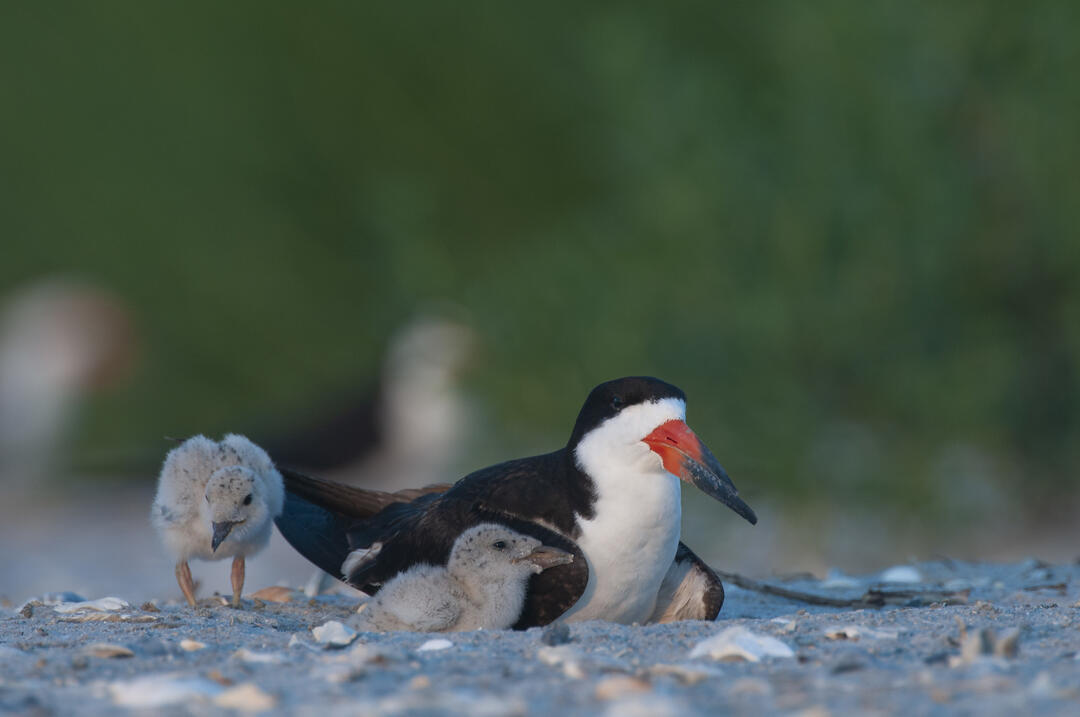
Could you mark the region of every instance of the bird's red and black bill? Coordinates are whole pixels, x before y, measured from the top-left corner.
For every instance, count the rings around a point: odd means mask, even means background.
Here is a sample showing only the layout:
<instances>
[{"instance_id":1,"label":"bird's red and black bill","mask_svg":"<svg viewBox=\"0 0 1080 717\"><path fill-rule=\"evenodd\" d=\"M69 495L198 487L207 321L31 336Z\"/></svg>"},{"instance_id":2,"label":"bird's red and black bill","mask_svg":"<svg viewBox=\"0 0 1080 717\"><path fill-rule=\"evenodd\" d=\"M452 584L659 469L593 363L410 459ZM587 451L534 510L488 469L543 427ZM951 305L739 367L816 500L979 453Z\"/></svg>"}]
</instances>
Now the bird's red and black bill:
<instances>
[{"instance_id":1,"label":"bird's red and black bill","mask_svg":"<svg viewBox=\"0 0 1080 717\"><path fill-rule=\"evenodd\" d=\"M756 524L757 520L755 513L738 495L735 487L723 468L707 447L682 420L671 420L660 425L643 440L662 460L667 471L694 485L707 494L723 503L752 524Z\"/></svg>"}]
</instances>

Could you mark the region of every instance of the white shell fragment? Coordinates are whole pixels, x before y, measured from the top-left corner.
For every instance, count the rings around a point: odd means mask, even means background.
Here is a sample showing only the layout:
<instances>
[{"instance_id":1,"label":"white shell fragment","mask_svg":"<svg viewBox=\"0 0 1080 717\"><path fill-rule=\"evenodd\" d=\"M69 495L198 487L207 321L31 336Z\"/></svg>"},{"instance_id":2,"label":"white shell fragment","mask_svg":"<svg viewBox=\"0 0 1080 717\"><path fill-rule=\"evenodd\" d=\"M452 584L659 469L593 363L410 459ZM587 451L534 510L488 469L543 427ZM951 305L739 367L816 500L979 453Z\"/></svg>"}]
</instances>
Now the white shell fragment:
<instances>
[{"instance_id":1,"label":"white shell fragment","mask_svg":"<svg viewBox=\"0 0 1080 717\"><path fill-rule=\"evenodd\" d=\"M358 634L356 631L340 622L336 621L329 621L321 625L313 628L312 632L316 641L321 644L329 648L339 648L344 647L352 643L356 638Z\"/></svg>"},{"instance_id":2,"label":"white shell fragment","mask_svg":"<svg viewBox=\"0 0 1080 717\"><path fill-rule=\"evenodd\" d=\"M206 644L201 642L189 639L183 639L179 644L181 649L188 652L197 651L206 648Z\"/></svg>"},{"instance_id":3,"label":"white shell fragment","mask_svg":"<svg viewBox=\"0 0 1080 717\"><path fill-rule=\"evenodd\" d=\"M195 676L167 673L147 676L125 681L118 681L110 684L107 689L115 704L132 708L155 708L197 700L215 697L224 690L221 686L207 679Z\"/></svg>"},{"instance_id":4,"label":"white shell fragment","mask_svg":"<svg viewBox=\"0 0 1080 717\"><path fill-rule=\"evenodd\" d=\"M51 606L55 612L63 614L69 614L88 611L105 612L110 612L128 609L131 607L129 603L117 597L105 597L97 600L76 602L64 602Z\"/></svg>"},{"instance_id":5,"label":"white shell fragment","mask_svg":"<svg viewBox=\"0 0 1080 717\"><path fill-rule=\"evenodd\" d=\"M706 656L716 660L742 660L757 662L766 657L787 658L794 657L794 652L787 644L771 636L755 633L742 626L732 626L703 641L693 648L690 654L691 658Z\"/></svg>"},{"instance_id":6,"label":"white shell fragment","mask_svg":"<svg viewBox=\"0 0 1080 717\"><path fill-rule=\"evenodd\" d=\"M134 652L128 648L120 645L105 643L96 643L90 645L85 648L85 653L90 656L102 658L125 658L134 657Z\"/></svg>"},{"instance_id":7,"label":"white shell fragment","mask_svg":"<svg viewBox=\"0 0 1080 717\"><path fill-rule=\"evenodd\" d=\"M919 583L923 581L923 577L919 570L912 566L906 565L902 565L889 568L882 572L879 579L883 582L890 583L903 583L908 584L915 583Z\"/></svg>"},{"instance_id":8,"label":"white shell fragment","mask_svg":"<svg viewBox=\"0 0 1080 717\"><path fill-rule=\"evenodd\" d=\"M446 639L441 638L437 639L432 639L425 642L417 648L417 652L436 651L447 649L453 646L453 642Z\"/></svg>"},{"instance_id":9,"label":"white shell fragment","mask_svg":"<svg viewBox=\"0 0 1080 717\"><path fill-rule=\"evenodd\" d=\"M281 653L271 652L259 652L250 650L246 648L240 648L233 653L232 657L247 663L256 664L275 664L284 662L285 658Z\"/></svg>"},{"instance_id":10,"label":"white shell fragment","mask_svg":"<svg viewBox=\"0 0 1080 717\"><path fill-rule=\"evenodd\" d=\"M276 705L277 701L273 696L268 694L252 683L247 683L230 688L216 696L213 701L216 706L228 709L233 709L246 712L258 712L273 709Z\"/></svg>"}]
</instances>

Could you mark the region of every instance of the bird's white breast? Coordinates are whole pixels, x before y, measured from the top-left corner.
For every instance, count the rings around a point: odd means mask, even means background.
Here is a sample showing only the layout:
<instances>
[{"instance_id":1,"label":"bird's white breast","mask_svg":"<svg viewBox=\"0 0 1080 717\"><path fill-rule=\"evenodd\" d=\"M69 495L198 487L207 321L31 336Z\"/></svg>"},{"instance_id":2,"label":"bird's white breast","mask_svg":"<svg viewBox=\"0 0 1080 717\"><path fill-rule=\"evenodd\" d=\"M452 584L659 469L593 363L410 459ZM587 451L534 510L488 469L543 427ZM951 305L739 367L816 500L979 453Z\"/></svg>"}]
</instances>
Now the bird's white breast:
<instances>
[{"instance_id":1,"label":"bird's white breast","mask_svg":"<svg viewBox=\"0 0 1080 717\"><path fill-rule=\"evenodd\" d=\"M578 520L582 533L578 542L587 560L590 572L588 586L585 593L568 615L573 620L601 619L625 623L646 621L653 612L661 583L674 559L680 535L681 513L680 489L677 477L662 471L625 475L621 478L625 489L600 495L593 520Z\"/></svg>"},{"instance_id":2,"label":"bird's white breast","mask_svg":"<svg viewBox=\"0 0 1080 717\"><path fill-rule=\"evenodd\" d=\"M596 494L593 517L588 519L577 518L581 534L577 541L586 557L590 572L586 592L565 616L571 620L601 619L626 623L646 621L653 612L661 583L675 557L681 531L681 492L679 479L665 470L659 457L641 439L654 427L670 420L683 420L686 405L676 398L631 407L588 434L575 450L579 466L592 480Z\"/></svg>"}]
</instances>

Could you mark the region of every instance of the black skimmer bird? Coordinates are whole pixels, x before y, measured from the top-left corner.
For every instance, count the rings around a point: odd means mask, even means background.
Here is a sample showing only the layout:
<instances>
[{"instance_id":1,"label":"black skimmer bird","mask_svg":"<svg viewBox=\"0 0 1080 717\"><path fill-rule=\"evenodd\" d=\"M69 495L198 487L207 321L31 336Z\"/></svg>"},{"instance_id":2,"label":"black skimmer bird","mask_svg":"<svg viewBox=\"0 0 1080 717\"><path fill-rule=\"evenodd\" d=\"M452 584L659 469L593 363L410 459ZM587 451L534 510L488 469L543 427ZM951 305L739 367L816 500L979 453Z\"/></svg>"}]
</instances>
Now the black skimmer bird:
<instances>
[{"instance_id":1,"label":"black skimmer bird","mask_svg":"<svg viewBox=\"0 0 1080 717\"><path fill-rule=\"evenodd\" d=\"M566 446L549 454L513 460L474 472L453 484L389 493L359 489L284 471L287 503L276 524L288 541L310 561L365 592L374 593L394 576L418 563L445 565L457 536L478 523L496 522L575 555L575 561L534 575L516 629L546 624L561 616L571 620L601 619L623 623L716 618L724 598L720 579L680 541L681 505L680 479L699 488L754 524L757 518L713 455L685 423L685 395L677 387L650 377L627 377L598 385L585 401Z\"/></svg>"}]
</instances>

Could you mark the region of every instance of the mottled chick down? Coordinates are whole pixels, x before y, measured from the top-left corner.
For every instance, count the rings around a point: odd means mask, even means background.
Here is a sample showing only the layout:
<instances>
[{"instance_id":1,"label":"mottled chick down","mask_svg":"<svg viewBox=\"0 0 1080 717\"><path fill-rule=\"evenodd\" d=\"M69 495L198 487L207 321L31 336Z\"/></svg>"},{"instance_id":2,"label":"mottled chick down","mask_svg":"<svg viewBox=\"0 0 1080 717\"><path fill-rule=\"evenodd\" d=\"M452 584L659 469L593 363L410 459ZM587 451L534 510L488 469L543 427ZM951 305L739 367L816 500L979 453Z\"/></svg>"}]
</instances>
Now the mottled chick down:
<instances>
[{"instance_id":1,"label":"mottled chick down","mask_svg":"<svg viewBox=\"0 0 1080 717\"><path fill-rule=\"evenodd\" d=\"M416 565L394 577L364 606L353 622L356 628L363 631L409 631L432 632L510 628L518 619L524 605L529 577L547 568L572 562L573 555L498 524L484 523L463 532L455 542L446 566ZM358 551L358 559L363 560L370 551Z\"/></svg>"},{"instance_id":2,"label":"mottled chick down","mask_svg":"<svg viewBox=\"0 0 1080 717\"><path fill-rule=\"evenodd\" d=\"M191 438L169 452L162 467L156 496L151 511L151 522L158 531L167 549L177 561L177 579L189 603L194 604L194 591L187 563L189 559L216 560L233 557L233 604L238 605L243 581L243 559L265 547L273 531L273 519L281 513L284 501L284 482L267 453L243 436L228 433L219 443L200 435Z\"/></svg>"}]
</instances>

